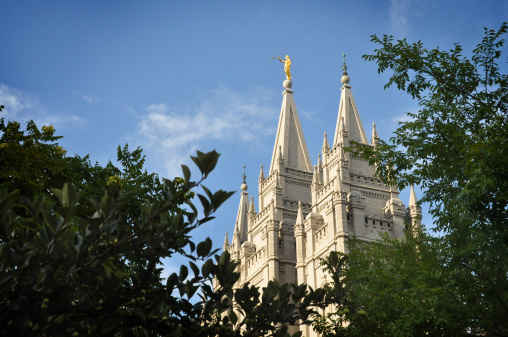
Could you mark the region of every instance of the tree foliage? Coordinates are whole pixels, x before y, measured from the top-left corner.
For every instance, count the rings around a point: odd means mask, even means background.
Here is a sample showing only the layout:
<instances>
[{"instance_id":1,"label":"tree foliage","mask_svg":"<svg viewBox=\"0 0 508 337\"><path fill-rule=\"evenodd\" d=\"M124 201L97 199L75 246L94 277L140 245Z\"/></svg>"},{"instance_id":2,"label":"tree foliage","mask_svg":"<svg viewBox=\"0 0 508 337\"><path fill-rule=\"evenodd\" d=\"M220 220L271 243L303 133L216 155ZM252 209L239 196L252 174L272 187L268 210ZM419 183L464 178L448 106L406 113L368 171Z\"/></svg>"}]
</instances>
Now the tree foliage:
<instances>
[{"instance_id":1,"label":"tree foliage","mask_svg":"<svg viewBox=\"0 0 508 337\"><path fill-rule=\"evenodd\" d=\"M105 168L89 165L88 159L79 158L80 170L98 172L91 181L73 180L73 171L57 171L53 166L67 163L65 154L57 151L56 138L49 126L40 132L33 123L29 123L27 132L20 131L18 123L3 124L2 147L2 158L24 156L11 171L3 176L0 199L0 334L18 336L85 336L288 336L288 326L306 323L313 307L323 302L324 292L301 286L271 282L262 290L248 284L239 289L233 289L239 275L227 251L218 256L209 237L201 242L193 242L191 232L213 219L216 211L233 193L220 190L213 192L201 184L215 167L220 154L214 151L207 153L198 152L192 159L201 172L197 181L192 181L189 167L182 166L183 178L159 182L156 175L144 172L141 150L129 151L127 147L117 149L122 171L109 163ZM161 277L161 262L177 253L187 257L188 263L165 279ZM38 152L47 154L47 160L32 168L29 153L36 150L32 147L39 147ZM12 175L18 168L33 169L26 179ZM191 192L199 188L199 207L193 204ZM60 188L49 188L51 183L59 183L63 179L72 179ZM96 186L103 191L97 196ZM26 180L33 180L33 184L25 184Z\"/></svg>"},{"instance_id":2,"label":"tree foliage","mask_svg":"<svg viewBox=\"0 0 508 337\"><path fill-rule=\"evenodd\" d=\"M392 36L372 37L372 41L380 47L372 54L363 56L366 60L376 62L379 72L392 72L386 88L393 86L406 92L417 101L420 108L417 113L408 113L409 121L401 122L389 144L380 140L376 149L357 146L352 149L354 153L377 164L377 174L385 180L397 183L400 188L418 183L424 191L422 202L428 202L436 229L441 235L438 262L445 267L447 283L442 287L459 299L449 313L460 313L460 325L469 333L485 333L489 335L508 335L508 126L508 75L503 74L500 65L505 41L503 37L508 29L507 23L503 23L498 31L485 29L484 37L468 58L459 43L448 51L424 48L421 42L411 44L404 40L394 41ZM405 320L417 330L420 326L420 319L416 316ZM431 300L433 278L429 278L429 282L424 284ZM432 308L433 313L443 312L437 303ZM439 265L431 262L426 268ZM451 315L441 317L447 320Z\"/></svg>"},{"instance_id":3,"label":"tree foliage","mask_svg":"<svg viewBox=\"0 0 508 337\"><path fill-rule=\"evenodd\" d=\"M349 254L342 256L347 261L342 265L340 284L335 279L330 286L334 288L338 285L344 284L348 286L346 295L347 305L340 306L319 321L316 327L323 336L430 336L464 336L468 328L467 311L461 300L462 294L456 291L455 271L443 261L443 241L431 236L424 231L407 232L404 240L396 239L385 236L380 240L369 243L353 240L348 245ZM333 264L327 261L326 267L333 272Z\"/></svg>"}]
</instances>

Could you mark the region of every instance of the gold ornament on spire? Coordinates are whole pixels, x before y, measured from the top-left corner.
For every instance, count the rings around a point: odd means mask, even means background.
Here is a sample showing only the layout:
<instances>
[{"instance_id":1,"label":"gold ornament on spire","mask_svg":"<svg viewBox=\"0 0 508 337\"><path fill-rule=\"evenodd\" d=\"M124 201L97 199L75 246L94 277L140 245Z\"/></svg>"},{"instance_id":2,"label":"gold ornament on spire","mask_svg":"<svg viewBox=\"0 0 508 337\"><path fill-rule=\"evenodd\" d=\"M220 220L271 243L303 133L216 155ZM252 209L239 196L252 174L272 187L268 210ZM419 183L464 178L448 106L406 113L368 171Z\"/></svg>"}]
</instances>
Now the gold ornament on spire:
<instances>
[{"instance_id":1,"label":"gold ornament on spire","mask_svg":"<svg viewBox=\"0 0 508 337\"><path fill-rule=\"evenodd\" d=\"M279 57L271 57L274 58L278 58L278 60L282 63L284 63L284 69L286 76L287 80L291 80L292 77L291 76L290 69L291 65L291 61L289 55L286 55L285 60L283 60Z\"/></svg>"}]
</instances>

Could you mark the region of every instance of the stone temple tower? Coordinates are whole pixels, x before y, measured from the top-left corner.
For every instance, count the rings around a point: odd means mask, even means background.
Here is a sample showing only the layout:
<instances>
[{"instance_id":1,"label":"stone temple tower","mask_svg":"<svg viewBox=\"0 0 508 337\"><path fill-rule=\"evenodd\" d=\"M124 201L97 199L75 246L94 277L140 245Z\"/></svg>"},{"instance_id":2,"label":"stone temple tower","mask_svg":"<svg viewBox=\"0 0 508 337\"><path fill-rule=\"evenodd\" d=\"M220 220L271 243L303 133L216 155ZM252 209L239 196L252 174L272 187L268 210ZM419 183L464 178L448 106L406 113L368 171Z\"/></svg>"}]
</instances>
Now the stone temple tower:
<instances>
[{"instance_id":1,"label":"stone temple tower","mask_svg":"<svg viewBox=\"0 0 508 337\"><path fill-rule=\"evenodd\" d=\"M258 181L258 212L252 196L249 204L245 175L241 188L240 203L232 241L226 236L224 246L238 262L241 275L238 287L246 282L262 287L275 277L280 283L289 282L305 283L314 288L323 286L327 281L327 276L320 266L320 259L327 257L330 251L346 252L346 241L353 237L367 242L379 238L379 233L387 233L392 237L403 237L406 222L417 226L422 215L413 189L408 210L399 198L399 192L395 187L387 185L374 176L375 169L362 159L356 158L344 150L353 141L375 148L378 135L374 124L370 143L367 137L352 91L346 65L344 61L341 93L334 138L331 147L325 132L321 153L316 164L312 165L298 115L290 79L283 82L284 89L279 121L269 170L265 174L262 164ZM315 332L310 327L302 327L304 336L314 336Z\"/></svg>"}]
</instances>

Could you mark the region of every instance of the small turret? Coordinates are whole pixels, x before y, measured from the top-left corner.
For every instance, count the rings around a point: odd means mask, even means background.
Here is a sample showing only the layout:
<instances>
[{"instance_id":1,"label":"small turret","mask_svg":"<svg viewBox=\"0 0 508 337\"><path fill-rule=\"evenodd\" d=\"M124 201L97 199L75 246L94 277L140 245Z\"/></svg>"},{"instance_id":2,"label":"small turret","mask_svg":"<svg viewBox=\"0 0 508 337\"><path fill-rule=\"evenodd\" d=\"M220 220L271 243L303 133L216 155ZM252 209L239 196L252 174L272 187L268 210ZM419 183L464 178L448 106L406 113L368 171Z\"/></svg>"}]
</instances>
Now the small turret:
<instances>
[{"instance_id":1,"label":"small turret","mask_svg":"<svg viewBox=\"0 0 508 337\"><path fill-rule=\"evenodd\" d=\"M313 182L312 184L317 186L318 184L319 186L319 173L318 169L316 165L314 165L313 178Z\"/></svg>"},{"instance_id":2,"label":"small turret","mask_svg":"<svg viewBox=\"0 0 508 337\"><path fill-rule=\"evenodd\" d=\"M261 163L260 170L259 181L260 183L266 179L265 176L263 166Z\"/></svg>"},{"instance_id":3,"label":"small turret","mask_svg":"<svg viewBox=\"0 0 508 337\"><path fill-rule=\"evenodd\" d=\"M329 152L330 148L327 138L327 134L325 131L324 136L324 137L322 149L322 153L324 154Z\"/></svg>"},{"instance_id":4,"label":"small turret","mask_svg":"<svg viewBox=\"0 0 508 337\"><path fill-rule=\"evenodd\" d=\"M378 133L377 132L375 123L373 123L373 128L372 133L371 144L375 149L377 144L377 139L379 139Z\"/></svg>"},{"instance_id":5,"label":"small turret","mask_svg":"<svg viewBox=\"0 0 508 337\"><path fill-rule=\"evenodd\" d=\"M247 191L248 187L246 183L245 166L244 167L244 172L241 178L243 178L241 188L242 192L240 195L240 200L235 227L233 235L232 242L236 256L235 258L238 259L239 257L239 251L242 243L248 239L249 226L248 221L248 216L249 200Z\"/></svg>"},{"instance_id":6,"label":"small turret","mask_svg":"<svg viewBox=\"0 0 508 337\"><path fill-rule=\"evenodd\" d=\"M223 251L226 251L229 247L228 231L227 233L226 231L225 238L223 246Z\"/></svg>"},{"instance_id":7,"label":"small turret","mask_svg":"<svg viewBox=\"0 0 508 337\"><path fill-rule=\"evenodd\" d=\"M413 185L411 185L411 189L409 202L408 211L410 218L410 222L413 227L413 229L416 229L420 227L420 223L422 215L422 211L420 205L419 207L415 191Z\"/></svg>"},{"instance_id":8,"label":"small turret","mask_svg":"<svg viewBox=\"0 0 508 337\"><path fill-rule=\"evenodd\" d=\"M299 201L298 204L298 211L295 225L301 225L303 230L303 225L304 219L303 214L301 201Z\"/></svg>"},{"instance_id":9,"label":"small turret","mask_svg":"<svg viewBox=\"0 0 508 337\"><path fill-rule=\"evenodd\" d=\"M251 196L251 201L249 207L249 213L253 214L257 214L256 213L254 202L254 198L255 197Z\"/></svg>"}]
</instances>

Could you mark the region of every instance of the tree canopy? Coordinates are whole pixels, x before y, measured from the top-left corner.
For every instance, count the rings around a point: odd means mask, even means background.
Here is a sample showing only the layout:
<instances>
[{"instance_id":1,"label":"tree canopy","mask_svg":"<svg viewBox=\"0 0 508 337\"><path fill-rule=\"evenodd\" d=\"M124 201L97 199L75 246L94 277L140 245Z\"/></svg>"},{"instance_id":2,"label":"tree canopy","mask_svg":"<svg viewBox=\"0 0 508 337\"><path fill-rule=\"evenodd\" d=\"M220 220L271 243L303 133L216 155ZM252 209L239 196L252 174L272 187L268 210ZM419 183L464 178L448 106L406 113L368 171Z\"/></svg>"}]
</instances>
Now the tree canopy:
<instances>
[{"instance_id":1,"label":"tree canopy","mask_svg":"<svg viewBox=\"0 0 508 337\"><path fill-rule=\"evenodd\" d=\"M457 43L452 50L426 49L421 42L409 43L406 39L395 41L392 36L372 37L372 41L380 47L372 54L362 56L368 61L377 62L379 73L392 72L385 88L393 86L406 92L417 101L420 108L417 113L407 113L410 120L401 122L390 142L379 140L376 148L352 146L351 151L377 165L376 173L386 181L398 184L399 189L414 183L420 185L424 193L421 202L428 202L439 239L431 239L425 233L417 243L416 250L404 253L407 243L396 243L386 239L381 247L375 244L361 248L352 243L351 259L346 270L346 277L352 284L373 277L372 270L380 272L356 298L369 315L376 316L365 320L374 327L392 329L398 319L403 326L412 327L408 335L420 335L421 330L440 335L421 319L427 318L428 322L451 329L447 335L453 335L456 327L462 327L463 333L499 336L508 334L508 77L497 62L506 62L502 54L508 25L504 22L498 30L486 29L482 40L472 52L472 56L465 55L461 45ZM382 296L365 297L384 283L395 301ZM379 267L389 268L388 262L397 263L402 267L392 276L388 275ZM368 257L372 264L371 268L360 262ZM374 301L382 297L385 311ZM413 264L409 270L404 267L412 258ZM349 333L354 334L356 324L352 324ZM413 316L421 308L428 309ZM411 305L415 306L414 310L406 311Z\"/></svg>"},{"instance_id":2,"label":"tree canopy","mask_svg":"<svg viewBox=\"0 0 508 337\"><path fill-rule=\"evenodd\" d=\"M127 146L118 148L118 159L123 167L91 165L87 157L68 158L56 142L60 137L54 136L54 128L44 126L40 131L32 121L28 122L26 131L16 122L5 123L2 119L0 161L11 165L1 174L0 189L0 334L5 335L28 336L85 336L289 336L288 326L306 323L315 305L321 305L325 293L300 286L272 281L262 290L248 284L239 289L233 289L239 275L227 252L218 255L210 239L196 243L192 238L192 231L210 221L219 207L233 193L220 190L213 192L201 184L215 167L219 157L218 152L198 153L192 159L202 174L193 182L189 168L182 165L182 178L159 180L158 176L143 169L144 158L140 149L130 152ZM161 261L179 253L188 259L188 264L181 265L178 273L173 273L165 279L161 277ZM200 207L194 205L193 192L199 187L202 191L196 194ZM31 166L40 156L41 162Z\"/></svg>"}]
</instances>

